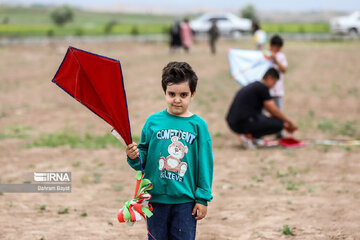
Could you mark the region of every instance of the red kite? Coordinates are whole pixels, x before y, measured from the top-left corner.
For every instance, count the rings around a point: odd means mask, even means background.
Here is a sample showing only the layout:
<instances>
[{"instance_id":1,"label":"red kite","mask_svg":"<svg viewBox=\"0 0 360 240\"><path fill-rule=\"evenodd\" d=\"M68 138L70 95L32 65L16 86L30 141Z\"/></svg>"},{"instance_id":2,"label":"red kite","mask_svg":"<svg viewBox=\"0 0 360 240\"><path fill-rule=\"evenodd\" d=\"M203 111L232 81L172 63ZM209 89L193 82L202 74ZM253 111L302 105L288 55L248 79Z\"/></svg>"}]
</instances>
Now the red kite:
<instances>
[{"instance_id":1,"label":"red kite","mask_svg":"<svg viewBox=\"0 0 360 240\"><path fill-rule=\"evenodd\" d=\"M74 98L107 122L114 128L113 133L116 137L122 136L126 144L132 143L126 96L120 62L117 60L95 54L82 50L70 46L59 68L52 81ZM146 191L152 189L152 185L150 181L144 178L144 171L142 168L141 159L139 158L141 169L137 174L137 184L134 199L127 202L118 215L119 222L126 222L130 225L143 218L152 216L152 208L148 201L152 196Z\"/></svg>"},{"instance_id":2,"label":"red kite","mask_svg":"<svg viewBox=\"0 0 360 240\"><path fill-rule=\"evenodd\" d=\"M59 68L52 81L74 98L107 122L119 133L124 140L126 144L130 144L132 140L128 112L126 96L120 62L117 60L95 54L72 47L69 47L63 60Z\"/></svg>"}]
</instances>

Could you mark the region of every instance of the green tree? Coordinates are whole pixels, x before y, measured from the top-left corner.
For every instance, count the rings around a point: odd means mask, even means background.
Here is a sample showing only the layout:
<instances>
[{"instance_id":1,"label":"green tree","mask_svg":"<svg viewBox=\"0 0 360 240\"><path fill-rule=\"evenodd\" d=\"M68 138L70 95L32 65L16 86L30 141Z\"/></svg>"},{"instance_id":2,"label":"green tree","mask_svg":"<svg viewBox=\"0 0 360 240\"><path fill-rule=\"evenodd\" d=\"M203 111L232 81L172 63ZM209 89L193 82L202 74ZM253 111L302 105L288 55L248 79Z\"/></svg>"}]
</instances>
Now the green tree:
<instances>
[{"instance_id":1,"label":"green tree","mask_svg":"<svg viewBox=\"0 0 360 240\"><path fill-rule=\"evenodd\" d=\"M112 20L108 22L107 22L104 28L104 33L106 34L110 34L115 26L116 24L117 26L117 22L116 20Z\"/></svg>"},{"instance_id":2,"label":"green tree","mask_svg":"<svg viewBox=\"0 0 360 240\"><path fill-rule=\"evenodd\" d=\"M2 24L8 24L10 20L9 17L5 16L2 21Z\"/></svg>"},{"instance_id":3,"label":"green tree","mask_svg":"<svg viewBox=\"0 0 360 240\"><path fill-rule=\"evenodd\" d=\"M253 21L253 22L258 20L256 10L253 5L250 4L248 5L242 9L241 9L240 13L243 18L247 18Z\"/></svg>"},{"instance_id":4,"label":"green tree","mask_svg":"<svg viewBox=\"0 0 360 240\"><path fill-rule=\"evenodd\" d=\"M60 26L60 27L73 20L74 15L73 11L69 6L65 5L55 8L51 13L51 18L55 25Z\"/></svg>"},{"instance_id":5,"label":"green tree","mask_svg":"<svg viewBox=\"0 0 360 240\"><path fill-rule=\"evenodd\" d=\"M131 35L135 36L139 35L140 31L139 33L139 29L138 26L134 25L135 26L132 26L130 33Z\"/></svg>"}]
</instances>

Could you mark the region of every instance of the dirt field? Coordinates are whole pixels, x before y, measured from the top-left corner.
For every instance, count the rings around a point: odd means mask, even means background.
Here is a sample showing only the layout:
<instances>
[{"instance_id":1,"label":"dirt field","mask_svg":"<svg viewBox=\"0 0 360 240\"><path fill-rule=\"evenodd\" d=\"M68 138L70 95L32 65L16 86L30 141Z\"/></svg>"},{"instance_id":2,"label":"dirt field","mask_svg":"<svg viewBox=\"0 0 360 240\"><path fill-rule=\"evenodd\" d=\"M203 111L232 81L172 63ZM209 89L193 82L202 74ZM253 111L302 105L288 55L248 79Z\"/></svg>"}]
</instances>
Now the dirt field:
<instances>
[{"instance_id":1,"label":"dirt field","mask_svg":"<svg viewBox=\"0 0 360 240\"><path fill-rule=\"evenodd\" d=\"M285 77L286 85L285 112L299 124L300 129L296 134L297 138L309 140L311 145L303 148L287 150L282 148L246 150L240 148L235 136L226 126L224 117L235 93L241 86L230 77L226 51L230 48L252 48L251 42L219 42L217 56L211 56L206 42L195 44L189 54L169 55L167 46L162 43L137 43L75 44L73 46L103 55L119 59L122 65L128 100L133 135L138 137L148 115L166 108L160 83L161 69L169 60L183 60L189 62L200 78L196 97L191 106L191 111L201 116L207 121L213 140L215 165L213 187L214 200L209 205L207 218L198 223L197 239L327 239L360 239L360 148L328 147L313 144L312 139L351 139L360 137L360 67L360 42L334 43L309 43L287 42L284 48L290 66ZM24 175L37 171L70 171L72 175L72 193L4 193L0 195L0 239L48 240L59 239L146 239L145 222L140 222L131 227L118 223L116 218L118 209L133 196L135 172L126 164L124 148L116 147L101 148L41 147L24 147L40 137L69 129L75 134L81 136L86 133L102 136L112 130L107 124L55 86L51 81L67 49L67 44L0 47L0 183L24 183ZM294 236L286 235L284 225L288 225ZM68 208L68 214L57 214L63 208Z\"/></svg>"}]
</instances>

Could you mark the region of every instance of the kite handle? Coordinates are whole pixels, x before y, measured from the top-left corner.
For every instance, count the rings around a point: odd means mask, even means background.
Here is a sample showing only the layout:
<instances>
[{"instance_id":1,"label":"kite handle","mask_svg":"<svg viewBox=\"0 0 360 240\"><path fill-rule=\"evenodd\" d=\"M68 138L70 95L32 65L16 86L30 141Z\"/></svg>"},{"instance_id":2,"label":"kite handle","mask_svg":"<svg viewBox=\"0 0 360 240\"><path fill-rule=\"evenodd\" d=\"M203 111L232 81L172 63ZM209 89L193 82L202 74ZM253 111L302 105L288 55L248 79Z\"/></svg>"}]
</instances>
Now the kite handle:
<instances>
[{"instance_id":1,"label":"kite handle","mask_svg":"<svg viewBox=\"0 0 360 240\"><path fill-rule=\"evenodd\" d=\"M126 145L128 145L118 132L114 129L112 129L111 133L113 133L111 134L117 138L117 139L121 141ZM140 157L140 156L138 157L140 164L141 172L144 173L144 170L142 166L142 161ZM132 143L132 138L131 141Z\"/></svg>"}]
</instances>

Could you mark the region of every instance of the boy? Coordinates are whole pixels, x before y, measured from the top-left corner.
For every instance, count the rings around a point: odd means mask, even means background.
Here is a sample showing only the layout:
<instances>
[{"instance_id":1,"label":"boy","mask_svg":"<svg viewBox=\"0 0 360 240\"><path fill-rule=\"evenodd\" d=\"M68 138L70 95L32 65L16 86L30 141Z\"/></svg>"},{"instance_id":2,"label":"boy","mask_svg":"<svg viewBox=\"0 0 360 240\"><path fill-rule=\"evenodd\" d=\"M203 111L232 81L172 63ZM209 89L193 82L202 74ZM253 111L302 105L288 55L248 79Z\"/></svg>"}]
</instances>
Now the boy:
<instances>
[{"instance_id":1,"label":"boy","mask_svg":"<svg viewBox=\"0 0 360 240\"><path fill-rule=\"evenodd\" d=\"M284 78L283 76L287 69L288 64L287 61L285 54L281 52L281 50L283 46L283 40L279 35L275 35L271 38L270 43L270 50L272 54L271 56L273 62L272 66L280 72L280 76L279 79L273 88L270 89L270 94L271 96L274 100L277 107L281 110L283 110L283 106L284 86ZM279 139L283 138L281 131L276 134L276 137Z\"/></svg>"},{"instance_id":2,"label":"boy","mask_svg":"<svg viewBox=\"0 0 360 240\"><path fill-rule=\"evenodd\" d=\"M274 101L270 96L269 91L279 80L279 74L277 70L271 67L265 74L261 82L254 82L246 86L238 91L229 110L226 120L231 130L238 134L241 141L245 148L255 148L255 145L261 142L260 139L263 136L281 131L284 127L287 131L291 132L295 131L297 128L296 124L284 115L276 105ZM262 111L263 107L272 115L270 117L265 116Z\"/></svg>"},{"instance_id":3,"label":"boy","mask_svg":"<svg viewBox=\"0 0 360 240\"><path fill-rule=\"evenodd\" d=\"M275 35L271 38L270 43L270 50L272 54L271 56L273 62L272 67L273 67L279 71L280 75L279 79L273 88L270 89L270 94L271 96L274 100L277 106L280 110L283 110L283 102L282 98L284 95L284 78L283 76L287 69L288 63L285 54L281 52L281 50L283 46L283 40L279 35Z\"/></svg>"},{"instance_id":4,"label":"boy","mask_svg":"<svg viewBox=\"0 0 360 240\"><path fill-rule=\"evenodd\" d=\"M137 157L141 158L146 177L153 183L154 188L150 192L152 196L150 202L153 207L153 216L147 219L147 223L149 232L148 239L164 240L169 239L182 239L186 240L195 239L196 227L196 221L205 217L207 212L207 202L212 201L211 189L213 173L213 161L211 141L207 126L204 120L195 114L191 113L188 108L196 93L197 77L190 65L184 62L171 62L163 69L162 78L162 85L165 95L167 106L165 110L151 115L147 120L142 131L140 144L133 143L128 145L126 149L129 164L136 170L140 170L140 163Z\"/></svg>"}]
</instances>

